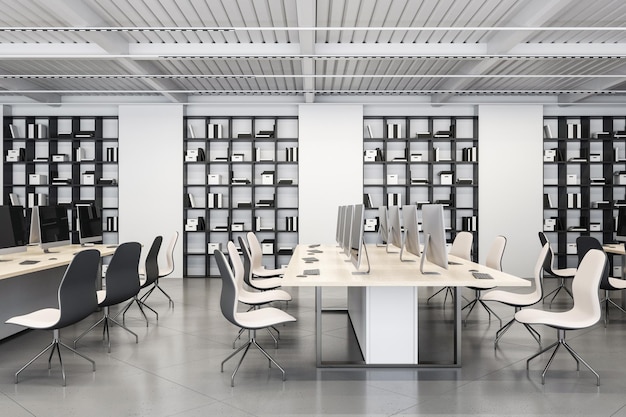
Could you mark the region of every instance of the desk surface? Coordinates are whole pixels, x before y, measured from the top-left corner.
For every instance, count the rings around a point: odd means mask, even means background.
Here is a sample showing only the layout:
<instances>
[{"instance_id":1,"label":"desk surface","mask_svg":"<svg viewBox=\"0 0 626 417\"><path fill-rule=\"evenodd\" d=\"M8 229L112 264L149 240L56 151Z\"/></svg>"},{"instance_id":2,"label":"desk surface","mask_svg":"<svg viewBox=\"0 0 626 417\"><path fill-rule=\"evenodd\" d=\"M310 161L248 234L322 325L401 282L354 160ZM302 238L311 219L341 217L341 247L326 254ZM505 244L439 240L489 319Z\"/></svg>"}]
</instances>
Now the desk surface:
<instances>
[{"instance_id":1,"label":"desk surface","mask_svg":"<svg viewBox=\"0 0 626 417\"><path fill-rule=\"evenodd\" d=\"M90 246L68 245L50 249L52 253L45 253L37 246L29 246L27 251L8 255L3 255L0 259L7 259L9 260L0 262L0 279L4 279L35 272L67 265L71 262L75 253L82 250L93 249L99 250L102 256L112 255L115 251L117 245L106 245L102 244ZM25 260L35 260L40 262L27 265L19 264Z\"/></svg>"},{"instance_id":2,"label":"desk surface","mask_svg":"<svg viewBox=\"0 0 626 417\"><path fill-rule=\"evenodd\" d=\"M621 255L626 255L626 252L623 244L619 243L621 244L609 244L603 245L603 248L605 252L610 253Z\"/></svg>"},{"instance_id":3,"label":"desk surface","mask_svg":"<svg viewBox=\"0 0 626 417\"><path fill-rule=\"evenodd\" d=\"M424 267L425 271L436 271L440 274L420 274L420 258L412 255L406 257L414 262L402 262L399 258L399 250L395 253L387 253L385 248L372 245L367 245L371 268L371 272L367 274L353 274L356 270L337 246L329 245L321 245L315 248L308 245L298 245L283 276L283 286L303 287L308 286L318 287L329 286L345 287L350 286L405 286L409 287L422 286L483 286L487 287L498 286L531 286L530 281L471 262L450 255L448 259L461 265L452 265L446 270L426 261ZM473 278L470 269L489 273L494 279L485 280ZM309 275L305 277L299 277L305 269L319 269L321 275ZM318 258L317 262L307 263L302 258ZM310 250L319 250L323 253L311 253Z\"/></svg>"}]
</instances>

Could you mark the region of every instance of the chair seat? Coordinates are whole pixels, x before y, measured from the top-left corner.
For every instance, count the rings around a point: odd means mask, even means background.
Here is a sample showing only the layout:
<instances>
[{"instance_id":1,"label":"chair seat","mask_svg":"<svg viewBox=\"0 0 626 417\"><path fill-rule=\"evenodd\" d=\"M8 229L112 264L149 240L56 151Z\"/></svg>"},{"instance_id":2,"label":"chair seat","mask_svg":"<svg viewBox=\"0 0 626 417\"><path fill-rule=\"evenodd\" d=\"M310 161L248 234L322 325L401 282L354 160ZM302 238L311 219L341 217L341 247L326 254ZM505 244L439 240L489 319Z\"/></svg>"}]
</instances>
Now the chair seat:
<instances>
[{"instance_id":1,"label":"chair seat","mask_svg":"<svg viewBox=\"0 0 626 417\"><path fill-rule=\"evenodd\" d=\"M238 323L245 329L260 329L269 327L280 323L296 321L296 318L287 313L282 310L272 307L267 307L262 309L247 311L249 312L240 312L236 314Z\"/></svg>"},{"instance_id":2,"label":"chair seat","mask_svg":"<svg viewBox=\"0 0 626 417\"><path fill-rule=\"evenodd\" d=\"M97 297L97 301L99 306L103 303L106 298L106 294L107 294L106 290L98 290L96 293Z\"/></svg>"},{"instance_id":3,"label":"chair seat","mask_svg":"<svg viewBox=\"0 0 626 417\"><path fill-rule=\"evenodd\" d=\"M290 301L292 298L290 294L283 290L275 289L277 290L271 290L260 292L241 291L238 296L239 301L245 304L252 305L256 305L265 304L274 301Z\"/></svg>"},{"instance_id":4,"label":"chair seat","mask_svg":"<svg viewBox=\"0 0 626 417\"><path fill-rule=\"evenodd\" d=\"M273 289L281 286L283 282L282 278L275 277L273 278L268 278L252 279L250 280L253 287L261 289Z\"/></svg>"},{"instance_id":5,"label":"chair seat","mask_svg":"<svg viewBox=\"0 0 626 417\"><path fill-rule=\"evenodd\" d=\"M626 289L626 280L622 279L609 277L608 280L609 284L617 289Z\"/></svg>"},{"instance_id":6,"label":"chair seat","mask_svg":"<svg viewBox=\"0 0 626 417\"><path fill-rule=\"evenodd\" d=\"M466 288L473 290L487 290L492 289L497 287L493 285L486 285L484 286L469 286Z\"/></svg>"},{"instance_id":7,"label":"chair seat","mask_svg":"<svg viewBox=\"0 0 626 417\"><path fill-rule=\"evenodd\" d=\"M539 301L535 293L523 294L519 294L506 291L502 290L493 290L495 291L490 291L481 295L480 299L484 301L495 301L514 306L522 307L527 306L534 304Z\"/></svg>"},{"instance_id":8,"label":"chair seat","mask_svg":"<svg viewBox=\"0 0 626 417\"><path fill-rule=\"evenodd\" d=\"M252 270L253 275L264 278L274 277L285 274L286 268L271 269L261 268L256 268Z\"/></svg>"},{"instance_id":9,"label":"chair seat","mask_svg":"<svg viewBox=\"0 0 626 417\"><path fill-rule=\"evenodd\" d=\"M575 268L565 268L563 269L554 269L551 271L554 276L561 278L572 278L575 276L577 269Z\"/></svg>"},{"instance_id":10,"label":"chair seat","mask_svg":"<svg viewBox=\"0 0 626 417\"><path fill-rule=\"evenodd\" d=\"M532 324L542 324L553 327L564 329L579 329L589 327L593 325L597 322L599 317L592 316L588 312L579 310L573 310L562 312L553 312L531 308L521 310L515 314L515 319L521 323Z\"/></svg>"},{"instance_id":11,"label":"chair seat","mask_svg":"<svg viewBox=\"0 0 626 417\"><path fill-rule=\"evenodd\" d=\"M19 325L35 329L45 329L50 328L58 323L60 318L61 313L59 309L53 308L45 308L27 314L13 317L7 320L6 323Z\"/></svg>"}]
</instances>

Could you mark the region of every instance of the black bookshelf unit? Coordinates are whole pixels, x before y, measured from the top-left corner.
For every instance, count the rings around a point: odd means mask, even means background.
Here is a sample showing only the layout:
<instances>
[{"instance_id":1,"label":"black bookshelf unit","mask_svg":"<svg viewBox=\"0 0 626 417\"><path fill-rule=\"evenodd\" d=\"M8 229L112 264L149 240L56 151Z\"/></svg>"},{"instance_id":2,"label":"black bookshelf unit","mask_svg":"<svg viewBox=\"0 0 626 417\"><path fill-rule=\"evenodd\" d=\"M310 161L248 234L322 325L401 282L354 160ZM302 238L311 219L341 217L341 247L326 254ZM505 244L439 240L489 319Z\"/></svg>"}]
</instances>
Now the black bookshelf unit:
<instances>
[{"instance_id":1,"label":"black bookshelf unit","mask_svg":"<svg viewBox=\"0 0 626 417\"><path fill-rule=\"evenodd\" d=\"M28 208L38 205L65 205L72 213L72 241L78 243L77 218L74 204L80 201L93 201L102 211L104 243L117 243L118 205L118 116L5 116L3 145L4 171L4 204L21 205Z\"/></svg>"},{"instance_id":2,"label":"black bookshelf unit","mask_svg":"<svg viewBox=\"0 0 626 417\"><path fill-rule=\"evenodd\" d=\"M263 262L267 267L274 268L287 264L298 240L298 118L289 116L272 117L266 116L185 116L184 121L184 194L183 277L215 277L220 275L213 257L213 250L217 248L225 252L227 242L232 239L238 247L238 237L254 230L263 246Z\"/></svg>"},{"instance_id":3,"label":"black bookshelf unit","mask_svg":"<svg viewBox=\"0 0 626 417\"><path fill-rule=\"evenodd\" d=\"M457 232L465 230L474 233L473 256L478 259L478 121L476 116L406 116L400 117L380 116L365 116L364 121L364 203L366 207L366 219L373 224L367 226L366 240L372 244L377 239L378 211L379 206L417 204L419 208L424 203L441 203L445 205L447 236L449 243L453 240Z\"/></svg>"},{"instance_id":4,"label":"black bookshelf unit","mask_svg":"<svg viewBox=\"0 0 626 417\"><path fill-rule=\"evenodd\" d=\"M578 263L576 252L576 237L583 235L591 235L604 244L613 242L615 238L615 221L618 206L626 204L626 116L554 116L544 118L544 230L554 249L558 268L575 267ZM616 261L620 257L613 257L612 261Z\"/></svg>"}]
</instances>

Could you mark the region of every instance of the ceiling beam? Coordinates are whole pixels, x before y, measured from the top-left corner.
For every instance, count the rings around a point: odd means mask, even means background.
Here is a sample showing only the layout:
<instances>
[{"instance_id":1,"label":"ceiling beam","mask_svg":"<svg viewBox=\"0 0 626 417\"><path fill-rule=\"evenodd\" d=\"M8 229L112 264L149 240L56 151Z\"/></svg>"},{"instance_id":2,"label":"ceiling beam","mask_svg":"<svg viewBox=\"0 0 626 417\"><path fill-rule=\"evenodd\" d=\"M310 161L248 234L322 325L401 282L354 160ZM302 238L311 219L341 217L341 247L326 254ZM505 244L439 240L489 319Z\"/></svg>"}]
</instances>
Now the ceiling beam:
<instances>
[{"instance_id":1,"label":"ceiling beam","mask_svg":"<svg viewBox=\"0 0 626 417\"><path fill-rule=\"evenodd\" d=\"M68 25L75 26L86 26L86 27L103 25L105 23L100 15L99 15L82 0L55 0L41 3L42 7L46 7L49 13L68 23ZM108 54L127 56L129 52L129 42L121 32L83 32L83 36L99 46ZM138 74L159 72L155 65L148 65L144 62L137 62L127 57L116 60L119 64L126 68L129 72ZM178 89L180 86L172 80L163 80L151 79L144 82L156 91ZM187 95L183 94L172 94L166 92L162 94L170 101L179 103L187 101Z\"/></svg>"},{"instance_id":2,"label":"ceiling beam","mask_svg":"<svg viewBox=\"0 0 626 417\"><path fill-rule=\"evenodd\" d=\"M297 0L296 6L298 22L298 27L314 27L316 22L316 0ZM299 53L303 55L308 55L312 56L316 54L315 33L313 30L303 30L298 32L299 42ZM315 100L315 80L312 76L303 79L304 99L305 103L313 103ZM315 75L315 60L312 58L303 58L301 63L303 75Z\"/></svg>"}]
</instances>

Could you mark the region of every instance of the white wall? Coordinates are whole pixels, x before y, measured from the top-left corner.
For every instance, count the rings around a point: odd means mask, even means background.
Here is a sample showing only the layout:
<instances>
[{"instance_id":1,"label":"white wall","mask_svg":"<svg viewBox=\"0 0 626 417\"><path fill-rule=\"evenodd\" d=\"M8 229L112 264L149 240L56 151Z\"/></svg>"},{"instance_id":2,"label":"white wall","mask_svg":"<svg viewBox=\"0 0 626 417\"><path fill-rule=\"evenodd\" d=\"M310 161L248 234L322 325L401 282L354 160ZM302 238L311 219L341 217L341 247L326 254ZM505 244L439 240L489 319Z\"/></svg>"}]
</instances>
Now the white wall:
<instances>
[{"instance_id":1,"label":"white wall","mask_svg":"<svg viewBox=\"0 0 626 417\"><path fill-rule=\"evenodd\" d=\"M537 233L542 230L543 218L543 111L542 105L480 105L479 111L479 252L483 261L494 237L500 234L507 237L507 244L503 261L504 271L523 277L532 277L533 270L540 247Z\"/></svg>"},{"instance_id":2,"label":"white wall","mask_svg":"<svg viewBox=\"0 0 626 417\"><path fill-rule=\"evenodd\" d=\"M163 236L165 246L171 234L176 230L182 235L183 213L182 187L183 179L183 105L121 105L119 111L119 242L138 241L144 245L144 256L155 236L159 234ZM175 269L171 277L182 277L182 240L178 240L175 256Z\"/></svg>"},{"instance_id":3,"label":"white wall","mask_svg":"<svg viewBox=\"0 0 626 417\"><path fill-rule=\"evenodd\" d=\"M362 203L363 177L363 106L356 105L310 104L300 105L299 112L299 242L304 243L319 243L330 244L335 243L337 209L339 205Z\"/></svg>"}]
</instances>

